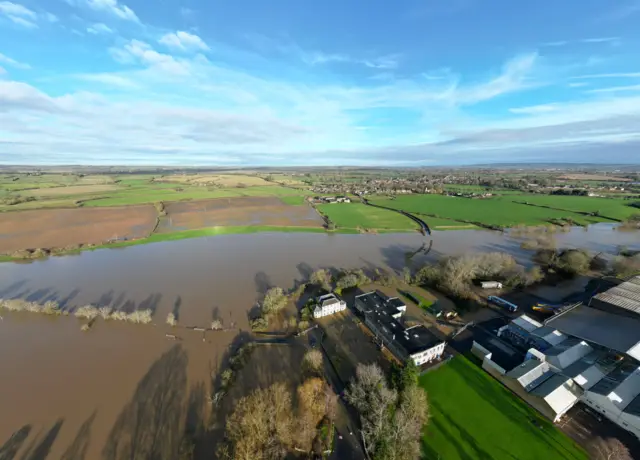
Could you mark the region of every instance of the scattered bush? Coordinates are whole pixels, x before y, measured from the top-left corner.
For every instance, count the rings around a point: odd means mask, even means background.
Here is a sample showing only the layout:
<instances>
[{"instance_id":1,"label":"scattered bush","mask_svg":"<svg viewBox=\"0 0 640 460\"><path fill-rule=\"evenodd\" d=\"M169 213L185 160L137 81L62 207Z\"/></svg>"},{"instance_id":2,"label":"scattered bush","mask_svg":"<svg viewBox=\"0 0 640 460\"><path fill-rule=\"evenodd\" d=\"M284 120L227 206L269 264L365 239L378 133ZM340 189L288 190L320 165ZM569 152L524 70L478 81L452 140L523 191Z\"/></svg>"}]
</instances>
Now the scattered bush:
<instances>
[{"instance_id":1,"label":"scattered bush","mask_svg":"<svg viewBox=\"0 0 640 460\"><path fill-rule=\"evenodd\" d=\"M636 254L629 257L621 256L617 256L614 260L612 267L612 271L614 275L621 278L625 278L631 276L635 274L640 274L640 254Z\"/></svg>"},{"instance_id":2,"label":"scattered bush","mask_svg":"<svg viewBox=\"0 0 640 460\"><path fill-rule=\"evenodd\" d=\"M211 329L214 330L221 330L223 327L222 321L218 319L214 319L211 323Z\"/></svg>"},{"instance_id":3,"label":"scattered bush","mask_svg":"<svg viewBox=\"0 0 640 460\"><path fill-rule=\"evenodd\" d=\"M174 327L177 325L177 320L174 313L172 312L170 312L167 316L166 323L171 326Z\"/></svg>"},{"instance_id":4,"label":"scattered bush","mask_svg":"<svg viewBox=\"0 0 640 460\"><path fill-rule=\"evenodd\" d=\"M262 307L262 314L269 314L274 313L279 311L285 307L288 301L287 297L284 293L283 289L279 287L275 287L268 290L265 296Z\"/></svg>"},{"instance_id":5,"label":"scattered bush","mask_svg":"<svg viewBox=\"0 0 640 460\"><path fill-rule=\"evenodd\" d=\"M13 312L24 311L34 313L40 313L50 315L66 315L69 313L60 308L59 304L53 301L48 301L41 305L35 302L31 302L21 299L0 299L0 309L5 309L9 311L15 311Z\"/></svg>"},{"instance_id":6,"label":"scattered bush","mask_svg":"<svg viewBox=\"0 0 640 460\"><path fill-rule=\"evenodd\" d=\"M86 323L82 325L80 329L82 330L80 331L86 332L90 330L91 326L92 323Z\"/></svg>"},{"instance_id":7,"label":"scattered bush","mask_svg":"<svg viewBox=\"0 0 640 460\"><path fill-rule=\"evenodd\" d=\"M323 357L322 352L316 349L311 349L305 353L302 363L305 368L315 372L321 371L323 364Z\"/></svg>"},{"instance_id":8,"label":"scattered bush","mask_svg":"<svg viewBox=\"0 0 640 460\"><path fill-rule=\"evenodd\" d=\"M97 307L90 305L80 307L75 311L74 315L79 318L84 318L90 320L95 319L100 313Z\"/></svg>"},{"instance_id":9,"label":"scattered bush","mask_svg":"<svg viewBox=\"0 0 640 460\"><path fill-rule=\"evenodd\" d=\"M298 323L298 329L301 331L303 331L309 328L310 326L310 325L309 321L308 321L303 320Z\"/></svg>"},{"instance_id":10,"label":"scattered bush","mask_svg":"<svg viewBox=\"0 0 640 460\"><path fill-rule=\"evenodd\" d=\"M320 269L312 273L310 277L310 282L315 285L320 287L327 291L331 291L331 275L326 269Z\"/></svg>"},{"instance_id":11,"label":"scattered bush","mask_svg":"<svg viewBox=\"0 0 640 460\"><path fill-rule=\"evenodd\" d=\"M347 289L371 283L371 281L364 273L362 269L352 270L343 272L338 278L336 282L336 286L341 292L345 289Z\"/></svg>"}]
</instances>

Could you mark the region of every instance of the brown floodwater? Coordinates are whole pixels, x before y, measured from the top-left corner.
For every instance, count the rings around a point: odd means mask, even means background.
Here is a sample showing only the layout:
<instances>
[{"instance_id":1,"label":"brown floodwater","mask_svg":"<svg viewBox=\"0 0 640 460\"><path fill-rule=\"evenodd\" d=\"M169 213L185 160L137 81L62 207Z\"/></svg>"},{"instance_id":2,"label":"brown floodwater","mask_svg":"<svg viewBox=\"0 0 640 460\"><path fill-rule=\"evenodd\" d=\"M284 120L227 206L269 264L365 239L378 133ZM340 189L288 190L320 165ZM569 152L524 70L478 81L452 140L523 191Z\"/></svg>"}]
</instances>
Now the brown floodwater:
<instances>
[{"instance_id":1,"label":"brown floodwater","mask_svg":"<svg viewBox=\"0 0 640 460\"><path fill-rule=\"evenodd\" d=\"M0 263L0 298L23 298L39 302L55 299L67 309L89 303L127 309L148 308L154 310L155 325L139 325L98 321L92 330L83 334L75 317L51 318L33 314L1 312L0 335L0 456L16 451L30 459L103 459L173 458L184 426L202 426L210 376L215 375L231 344L248 335L247 312L270 286L278 285L288 289L318 267L353 268L385 267L399 272L407 263L407 256L419 250L426 241L421 234L341 235L294 233L267 233L244 235L226 235L89 252L28 263ZM434 232L429 258L473 251L508 251L525 264L531 254L520 249L520 240L497 232L462 231ZM556 235L559 246L585 247L593 251L614 253L619 244L640 250L640 233L614 231L612 225L598 224L586 230L578 229ZM173 332L163 323L169 311L177 313L181 325L208 325L215 316L234 331L203 334L184 329ZM255 359L261 372L247 375L269 377L268 355L278 361L275 372L290 373L283 361L300 353L276 347ZM182 341L167 340L165 333L177 334ZM423 252L417 252L413 261L424 259Z\"/></svg>"}]
</instances>

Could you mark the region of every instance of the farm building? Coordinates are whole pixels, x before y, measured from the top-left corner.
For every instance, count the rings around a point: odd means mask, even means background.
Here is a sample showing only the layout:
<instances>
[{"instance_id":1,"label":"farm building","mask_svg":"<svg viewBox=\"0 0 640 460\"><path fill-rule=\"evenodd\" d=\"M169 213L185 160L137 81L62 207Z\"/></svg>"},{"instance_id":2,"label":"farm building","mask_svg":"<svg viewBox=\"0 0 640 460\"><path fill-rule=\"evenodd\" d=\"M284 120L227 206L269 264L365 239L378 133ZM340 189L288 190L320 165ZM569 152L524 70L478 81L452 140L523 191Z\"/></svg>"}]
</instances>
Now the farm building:
<instances>
[{"instance_id":1,"label":"farm building","mask_svg":"<svg viewBox=\"0 0 640 460\"><path fill-rule=\"evenodd\" d=\"M497 366L483 361L484 368L546 416L556 422L574 405L580 401L640 438L640 297L638 293L640 278L636 277L595 296L587 305L579 304L556 315L543 324L523 315L499 329L499 336L520 347L530 347L524 362L510 371L494 370ZM478 344L474 344L475 354L480 349L487 351ZM492 356L488 353L482 359L490 361Z\"/></svg>"},{"instance_id":2,"label":"farm building","mask_svg":"<svg viewBox=\"0 0 640 460\"><path fill-rule=\"evenodd\" d=\"M317 304L313 312L314 318L318 318L328 316L338 312L346 310L346 302L338 298L334 293L330 293L325 295L324 295L317 298Z\"/></svg>"},{"instance_id":3,"label":"farm building","mask_svg":"<svg viewBox=\"0 0 640 460\"><path fill-rule=\"evenodd\" d=\"M375 335L381 346L388 348L399 360L405 362L412 359L418 366L440 358L444 351L445 343L437 338L423 324L407 328L399 320L406 311L406 306L399 298L388 298L378 290L355 297L356 308L364 317L364 322Z\"/></svg>"}]
</instances>

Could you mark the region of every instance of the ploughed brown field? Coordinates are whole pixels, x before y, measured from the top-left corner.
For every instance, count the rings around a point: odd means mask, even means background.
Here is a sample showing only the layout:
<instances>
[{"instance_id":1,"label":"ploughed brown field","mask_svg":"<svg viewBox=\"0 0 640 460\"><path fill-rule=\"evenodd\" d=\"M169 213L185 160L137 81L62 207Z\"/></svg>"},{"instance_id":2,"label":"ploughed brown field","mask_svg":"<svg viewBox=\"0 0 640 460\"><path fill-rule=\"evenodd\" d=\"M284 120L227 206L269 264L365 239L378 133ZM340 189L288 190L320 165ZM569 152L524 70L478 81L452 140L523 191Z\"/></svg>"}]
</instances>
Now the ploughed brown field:
<instances>
[{"instance_id":1,"label":"ploughed brown field","mask_svg":"<svg viewBox=\"0 0 640 460\"><path fill-rule=\"evenodd\" d=\"M285 204L277 197L243 197L241 198L227 198L169 203L165 205L166 217L162 218L157 230L159 232L169 232L202 228L220 226L242 226L251 225L274 226L293 226L320 227L323 223L323 219L309 206L294 206Z\"/></svg>"},{"instance_id":2,"label":"ploughed brown field","mask_svg":"<svg viewBox=\"0 0 640 460\"><path fill-rule=\"evenodd\" d=\"M82 244L99 244L115 239L129 239L145 237L151 233L156 223L157 213L152 205L115 208L89 208L38 210L6 213L0 213L0 253L9 253L22 249L45 248L62 248L68 246Z\"/></svg>"}]
</instances>

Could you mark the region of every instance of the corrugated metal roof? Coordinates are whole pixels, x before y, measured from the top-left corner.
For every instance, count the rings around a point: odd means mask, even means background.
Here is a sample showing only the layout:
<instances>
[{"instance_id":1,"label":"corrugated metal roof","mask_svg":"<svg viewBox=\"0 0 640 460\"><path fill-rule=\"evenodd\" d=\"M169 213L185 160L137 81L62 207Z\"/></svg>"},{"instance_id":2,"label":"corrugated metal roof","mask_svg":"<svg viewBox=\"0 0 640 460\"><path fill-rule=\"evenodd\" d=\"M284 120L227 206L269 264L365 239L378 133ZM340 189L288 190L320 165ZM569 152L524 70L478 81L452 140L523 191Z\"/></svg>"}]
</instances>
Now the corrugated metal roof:
<instances>
[{"instance_id":1,"label":"corrugated metal roof","mask_svg":"<svg viewBox=\"0 0 640 460\"><path fill-rule=\"evenodd\" d=\"M625 353L640 341L640 321L626 317L584 306L580 306L568 312L551 319L546 323L567 335L580 338L588 342L592 342L619 352Z\"/></svg>"},{"instance_id":2,"label":"corrugated metal roof","mask_svg":"<svg viewBox=\"0 0 640 460\"><path fill-rule=\"evenodd\" d=\"M602 293L596 295L594 298L599 300L640 314L640 275L634 277L627 281Z\"/></svg>"}]
</instances>

